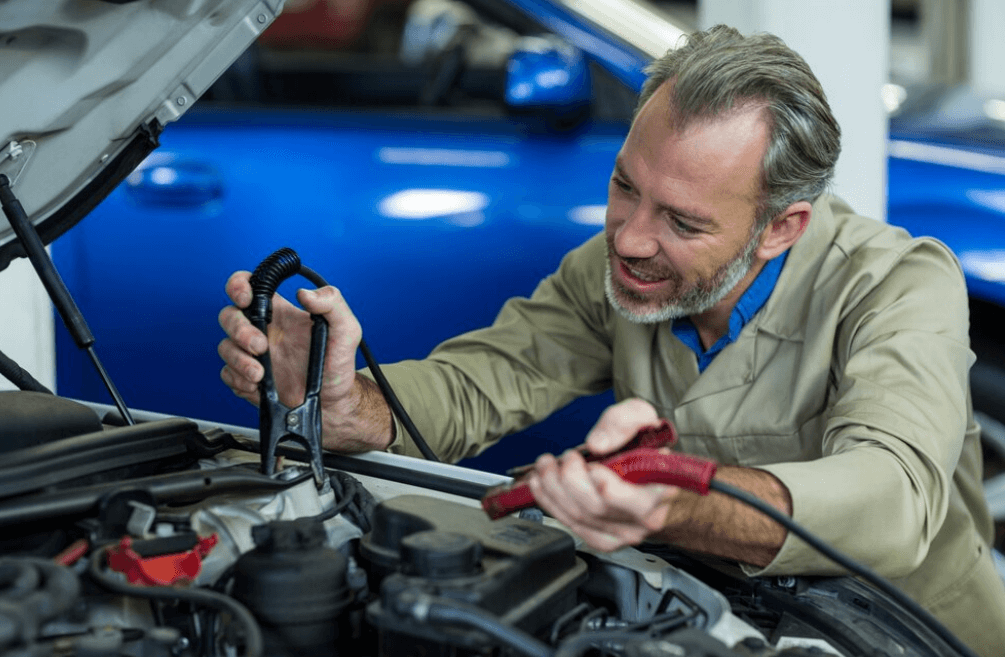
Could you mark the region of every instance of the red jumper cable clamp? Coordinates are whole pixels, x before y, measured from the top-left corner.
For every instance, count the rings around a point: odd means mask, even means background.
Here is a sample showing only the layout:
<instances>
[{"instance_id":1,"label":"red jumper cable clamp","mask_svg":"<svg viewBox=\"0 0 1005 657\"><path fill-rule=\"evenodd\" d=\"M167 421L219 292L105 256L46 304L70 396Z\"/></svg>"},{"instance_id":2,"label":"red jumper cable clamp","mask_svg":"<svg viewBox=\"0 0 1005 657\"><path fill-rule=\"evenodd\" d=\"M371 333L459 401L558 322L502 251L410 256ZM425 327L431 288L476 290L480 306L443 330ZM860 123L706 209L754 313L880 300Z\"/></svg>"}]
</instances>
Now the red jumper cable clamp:
<instances>
[{"instance_id":1,"label":"red jumper cable clamp","mask_svg":"<svg viewBox=\"0 0 1005 657\"><path fill-rule=\"evenodd\" d=\"M600 456L584 453L584 447L577 448L587 461L598 462L612 470L625 481L638 484L655 483L678 486L703 495L708 495L710 482L717 470L717 462L689 455L665 451L676 443L677 435L672 424L665 420L659 426L642 430L620 450L612 454ZM535 500L527 484L518 480L513 483L491 489L482 500L482 507L492 519L498 519L515 511L535 506ZM518 473L527 472L533 466L524 466L510 471Z\"/></svg>"}]
</instances>

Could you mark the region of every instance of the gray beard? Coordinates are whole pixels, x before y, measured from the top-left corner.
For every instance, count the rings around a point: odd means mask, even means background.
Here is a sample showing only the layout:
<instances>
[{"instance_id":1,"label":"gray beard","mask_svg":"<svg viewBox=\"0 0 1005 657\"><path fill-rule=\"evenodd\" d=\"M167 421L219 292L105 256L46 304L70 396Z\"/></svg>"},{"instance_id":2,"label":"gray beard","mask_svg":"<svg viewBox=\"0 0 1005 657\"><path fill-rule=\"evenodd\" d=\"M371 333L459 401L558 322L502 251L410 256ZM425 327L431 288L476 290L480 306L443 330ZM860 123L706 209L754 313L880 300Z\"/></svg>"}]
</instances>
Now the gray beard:
<instances>
[{"instance_id":1,"label":"gray beard","mask_svg":"<svg viewBox=\"0 0 1005 657\"><path fill-rule=\"evenodd\" d=\"M606 265L605 288L607 299L619 314L631 322L641 324L654 324L702 313L710 309L727 296L752 268L760 236L759 232L747 243L742 252L724 265L709 278L700 280L677 299L668 301L661 307L653 311L642 313L629 309L619 299L619 294L628 297L634 296L626 290L615 288L609 252Z\"/></svg>"}]
</instances>

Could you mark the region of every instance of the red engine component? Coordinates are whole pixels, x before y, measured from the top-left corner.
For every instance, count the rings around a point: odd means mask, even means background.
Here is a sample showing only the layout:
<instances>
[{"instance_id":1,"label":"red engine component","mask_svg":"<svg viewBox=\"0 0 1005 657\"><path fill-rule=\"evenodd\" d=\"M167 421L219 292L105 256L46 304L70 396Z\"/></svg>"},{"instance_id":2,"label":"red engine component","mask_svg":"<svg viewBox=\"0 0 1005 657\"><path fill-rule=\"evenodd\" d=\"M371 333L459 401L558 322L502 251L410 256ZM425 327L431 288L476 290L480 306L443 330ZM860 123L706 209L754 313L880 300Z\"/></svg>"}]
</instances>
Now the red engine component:
<instances>
[{"instance_id":1,"label":"red engine component","mask_svg":"<svg viewBox=\"0 0 1005 657\"><path fill-rule=\"evenodd\" d=\"M193 547L183 551L143 556L134 549L134 541L130 536L123 536L118 545L108 550L107 557L108 566L111 570L125 574L130 584L153 586L164 586L193 581L201 570L202 561L218 542L218 536L214 534L207 537L197 539Z\"/></svg>"}]
</instances>

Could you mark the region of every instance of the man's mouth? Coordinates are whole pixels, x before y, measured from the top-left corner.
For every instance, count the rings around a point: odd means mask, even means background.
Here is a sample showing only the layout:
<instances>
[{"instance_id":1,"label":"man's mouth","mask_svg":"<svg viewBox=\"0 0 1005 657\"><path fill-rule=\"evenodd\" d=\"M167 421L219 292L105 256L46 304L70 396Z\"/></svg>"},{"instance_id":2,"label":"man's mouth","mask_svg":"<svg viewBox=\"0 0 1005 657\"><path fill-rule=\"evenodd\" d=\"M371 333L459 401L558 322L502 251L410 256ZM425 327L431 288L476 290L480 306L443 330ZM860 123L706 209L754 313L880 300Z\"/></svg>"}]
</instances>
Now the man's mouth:
<instances>
[{"instance_id":1,"label":"man's mouth","mask_svg":"<svg viewBox=\"0 0 1005 657\"><path fill-rule=\"evenodd\" d=\"M661 280L661 277L646 273L629 267L628 270L631 275L645 282L655 282Z\"/></svg>"},{"instance_id":2,"label":"man's mouth","mask_svg":"<svg viewBox=\"0 0 1005 657\"><path fill-rule=\"evenodd\" d=\"M654 273L630 267L622 261L620 267L622 276L627 282L640 287L656 284L666 281L668 277L658 273Z\"/></svg>"}]
</instances>

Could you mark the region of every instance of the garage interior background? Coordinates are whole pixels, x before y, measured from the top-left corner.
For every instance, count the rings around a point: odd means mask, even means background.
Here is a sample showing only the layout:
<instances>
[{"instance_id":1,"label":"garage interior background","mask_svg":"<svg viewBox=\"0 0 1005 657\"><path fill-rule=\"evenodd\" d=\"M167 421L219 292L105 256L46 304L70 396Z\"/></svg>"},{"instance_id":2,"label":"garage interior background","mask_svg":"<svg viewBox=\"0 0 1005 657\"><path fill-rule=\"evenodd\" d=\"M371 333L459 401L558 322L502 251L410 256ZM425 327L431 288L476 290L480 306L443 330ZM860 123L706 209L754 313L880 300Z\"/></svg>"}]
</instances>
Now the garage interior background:
<instances>
[{"instance_id":1,"label":"garage interior background","mask_svg":"<svg viewBox=\"0 0 1005 657\"><path fill-rule=\"evenodd\" d=\"M683 25L700 28L719 23L732 24L745 33L762 30L778 34L809 61L824 85L845 134L844 148L837 172L836 190L861 213L882 219L885 214L886 197L885 174L887 112L896 106L899 86L920 82L968 82L995 94L1005 95L1005 70L999 65L1005 58L1005 42L999 37L1005 25L1005 4L999 0L758 0L744 3L731 0L664 0L656 4ZM29 262L22 259L11 264L0 287L0 349L49 387L55 388L54 320L51 305ZM14 386L0 377L0 391ZM206 281L206 285L221 287L224 281ZM97 335L97 351L101 353L101 335Z\"/></svg>"}]
</instances>

